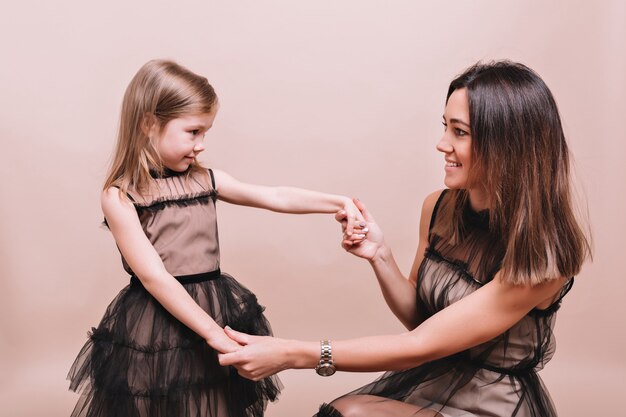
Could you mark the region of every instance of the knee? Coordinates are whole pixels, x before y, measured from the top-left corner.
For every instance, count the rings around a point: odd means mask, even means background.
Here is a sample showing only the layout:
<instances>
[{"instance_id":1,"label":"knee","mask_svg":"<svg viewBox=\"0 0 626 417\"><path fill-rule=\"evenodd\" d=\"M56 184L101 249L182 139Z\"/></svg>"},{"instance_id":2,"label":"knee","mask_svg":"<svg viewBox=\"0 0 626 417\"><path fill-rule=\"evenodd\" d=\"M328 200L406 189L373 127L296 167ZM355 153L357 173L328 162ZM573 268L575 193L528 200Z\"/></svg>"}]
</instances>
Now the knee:
<instances>
[{"instance_id":1,"label":"knee","mask_svg":"<svg viewBox=\"0 0 626 417\"><path fill-rule=\"evenodd\" d=\"M371 415L371 410L368 410L367 403L358 399L353 396L346 396L333 401L330 405L344 417L363 417Z\"/></svg>"}]
</instances>

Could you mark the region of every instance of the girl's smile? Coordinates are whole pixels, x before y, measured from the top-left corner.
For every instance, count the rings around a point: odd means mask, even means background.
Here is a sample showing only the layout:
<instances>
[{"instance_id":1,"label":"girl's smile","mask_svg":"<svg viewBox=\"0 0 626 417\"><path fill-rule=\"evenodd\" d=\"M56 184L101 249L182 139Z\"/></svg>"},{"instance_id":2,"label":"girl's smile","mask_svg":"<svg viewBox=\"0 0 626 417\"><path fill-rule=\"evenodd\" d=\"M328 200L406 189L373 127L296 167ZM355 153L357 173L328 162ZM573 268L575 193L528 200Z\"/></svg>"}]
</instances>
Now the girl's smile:
<instances>
[{"instance_id":1,"label":"girl's smile","mask_svg":"<svg viewBox=\"0 0 626 417\"><path fill-rule=\"evenodd\" d=\"M172 171L182 172L188 169L198 155L205 150L204 141L204 137L206 133L211 127L218 111L218 105L215 105L214 110L209 113L185 115L170 121L159 131L154 134L152 138L163 165Z\"/></svg>"}]
</instances>

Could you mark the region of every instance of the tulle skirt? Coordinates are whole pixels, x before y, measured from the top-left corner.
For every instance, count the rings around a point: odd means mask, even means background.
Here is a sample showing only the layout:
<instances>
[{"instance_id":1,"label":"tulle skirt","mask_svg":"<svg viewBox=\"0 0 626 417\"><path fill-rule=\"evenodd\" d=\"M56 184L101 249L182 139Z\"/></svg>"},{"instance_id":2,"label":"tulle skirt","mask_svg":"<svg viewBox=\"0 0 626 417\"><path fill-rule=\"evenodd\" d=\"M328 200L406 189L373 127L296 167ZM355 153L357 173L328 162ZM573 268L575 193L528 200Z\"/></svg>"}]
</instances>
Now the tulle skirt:
<instances>
[{"instance_id":1,"label":"tulle skirt","mask_svg":"<svg viewBox=\"0 0 626 417\"><path fill-rule=\"evenodd\" d=\"M109 305L100 324L89 333L89 339L78 355L69 372L70 389L79 392L81 396L71 417L261 417L268 402L277 399L281 386L276 376L255 382L239 376L234 368L219 366L216 352L200 337L167 312L144 288L135 277ZM271 335L271 329L255 296L229 275L215 272L178 278L194 300L222 326L228 325L235 330L258 335Z\"/></svg>"},{"instance_id":2,"label":"tulle skirt","mask_svg":"<svg viewBox=\"0 0 626 417\"><path fill-rule=\"evenodd\" d=\"M537 373L532 369L508 369L496 368L466 360L463 354L457 354L402 371L387 372L371 383L339 398L330 403L322 405L315 417L372 416L382 415L392 417L484 417L488 416L509 417L556 417L556 411L549 395Z\"/></svg>"}]
</instances>

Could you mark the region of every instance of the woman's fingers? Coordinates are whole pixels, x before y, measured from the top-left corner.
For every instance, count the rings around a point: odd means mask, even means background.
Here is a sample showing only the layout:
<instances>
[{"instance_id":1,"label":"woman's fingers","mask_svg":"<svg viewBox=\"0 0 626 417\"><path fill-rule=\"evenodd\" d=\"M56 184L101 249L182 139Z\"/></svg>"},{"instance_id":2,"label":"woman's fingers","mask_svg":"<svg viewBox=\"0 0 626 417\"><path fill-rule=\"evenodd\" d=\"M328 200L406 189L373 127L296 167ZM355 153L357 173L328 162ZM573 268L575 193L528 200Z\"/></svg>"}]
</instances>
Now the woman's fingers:
<instances>
[{"instance_id":1,"label":"woman's fingers","mask_svg":"<svg viewBox=\"0 0 626 417\"><path fill-rule=\"evenodd\" d=\"M336 213L335 218L337 221L341 223L342 227L342 231L345 233L352 234L355 224L355 216L353 213L349 213L345 210L341 210Z\"/></svg>"},{"instance_id":2,"label":"woman's fingers","mask_svg":"<svg viewBox=\"0 0 626 417\"><path fill-rule=\"evenodd\" d=\"M361 243L366 239L365 237L361 238L354 238L354 234L352 237L343 236L341 243L343 249L348 250L353 247L360 244Z\"/></svg>"},{"instance_id":3,"label":"woman's fingers","mask_svg":"<svg viewBox=\"0 0 626 417\"><path fill-rule=\"evenodd\" d=\"M342 232L346 233L346 229L348 224L348 216L343 209L335 214L335 219L342 224ZM353 224L353 233L358 233L356 232L362 231L367 232L367 222L363 219L359 219L355 216Z\"/></svg>"},{"instance_id":4,"label":"woman's fingers","mask_svg":"<svg viewBox=\"0 0 626 417\"><path fill-rule=\"evenodd\" d=\"M347 222L345 230L345 233L350 236L351 235L352 235L355 224L356 218L354 214L348 214L347 218Z\"/></svg>"},{"instance_id":5,"label":"woman's fingers","mask_svg":"<svg viewBox=\"0 0 626 417\"><path fill-rule=\"evenodd\" d=\"M234 330L228 326L225 326L224 331L231 339L235 341L241 345L245 345L249 344L252 340L252 336L249 335L245 333L239 332L235 330Z\"/></svg>"},{"instance_id":6,"label":"woman's fingers","mask_svg":"<svg viewBox=\"0 0 626 417\"><path fill-rule=\"evenodd\" d=\"M259 381L264 378L267 376L263 374L257 374L256 372L252 372L246 371L240 368L237 368L238 374L243 377L250 380L255 381Z\"/></svg>"},{"instance_id":7,"label":"woman's fingers","mask_svg":"<svg viewBox=\"0 0 626 417\"><path fill-rule=\"evenodd\" d=\"M246 378L256 381L276 373L282 370L280 361L276 360L281 357L281 351L280 346L281 340L266 336L252 336L239 332L235 332L250 338L251 343L236 352L222 354L218 354L218 359L221 366L231 366L235 367L240 375Z\"/></svg>"},{"instance_id":8,"label":"woman's fingers","mask_svg":"<svg viewBox=\"0 0 626 417\"><path fill-rule=\"evenodd\" d=\"M363 241L366 237L369 230L364 219L359 220L359 217L362 217L361 213L358 213L358 216L349 214L346 210L340 210L335 215L335 219L341 223L343 235L341 245L343 249L348 251L349 249Z\"/></svg>"},{"instance_id":9,"label":"woman's fingers","mask_svg":"<svg viewBox=\"0 0 626 417\"><path fill-rule=\"evenodd\" d=\"M239 363L240 359L240 353L239 355L240 350L235 352L228 353L222 354L218 354L218 360L221 366L227 366L231 365L235 366Z\"/></svg>"},{"instance_id":10,"label":"woman's fingers","mask_svg":"<svg viewBox=\"0 0 626 417\"><path fill-rule=\"evenodd\" d=\"M362 228L366 226L367 222L367 217L361 211L361 207L355 203L360 200L354 198L352 204L346 206L345 213L346 211L346 216L347 224L345 232L346 234L351 235L354 233L354 229L358 227ZM363 208L365 207L361 205Z\"/></svg>"},{"instance_id":11,"label":"woman's fingers","mask_svg":"<svg viewBox=\"0 0 626 417\"><path fill-rule=\"evenodd\" d=\"M237 370L240 375L248 379L257 381L263 378L260 376L258 370L251 369L247 361L243 356L242 351L223 354L218 354L218 360L221 366L234 366Z\"/></svg>"},{"instance_id":12,"label":"woman's fingers","mask_svg":"<svg viewBox=\"0 0 626 417\"><path fill-rule=\"evenodd\" d=\"M352 235L348 235L347 233L344 233L343 238L347 240L349 240L356 241L365 239L369 230L366 228L362 229L358 228L355 228Z\"/></svg>"}]
</instances>

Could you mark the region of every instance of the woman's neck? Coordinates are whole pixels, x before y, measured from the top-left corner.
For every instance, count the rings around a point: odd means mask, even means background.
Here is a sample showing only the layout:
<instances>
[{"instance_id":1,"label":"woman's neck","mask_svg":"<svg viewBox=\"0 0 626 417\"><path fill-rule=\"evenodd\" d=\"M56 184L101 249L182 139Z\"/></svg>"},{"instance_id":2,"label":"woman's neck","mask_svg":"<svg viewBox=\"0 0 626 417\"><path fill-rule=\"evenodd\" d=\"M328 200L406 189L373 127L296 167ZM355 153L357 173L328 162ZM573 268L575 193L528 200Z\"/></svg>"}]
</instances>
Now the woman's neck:
<instances>
[{"instance_id":1,"label":"woman's neck","mask_svg":"<svg viewBox=\"0 0 626 417\"><path fill-rule=\"evenodd\" d=\"M485 189L479 188L473 188L468 190L469 192L469 197L470 207L476 212L482 211L490 208L490 199Z\"/></svg>"}]
</instances>

